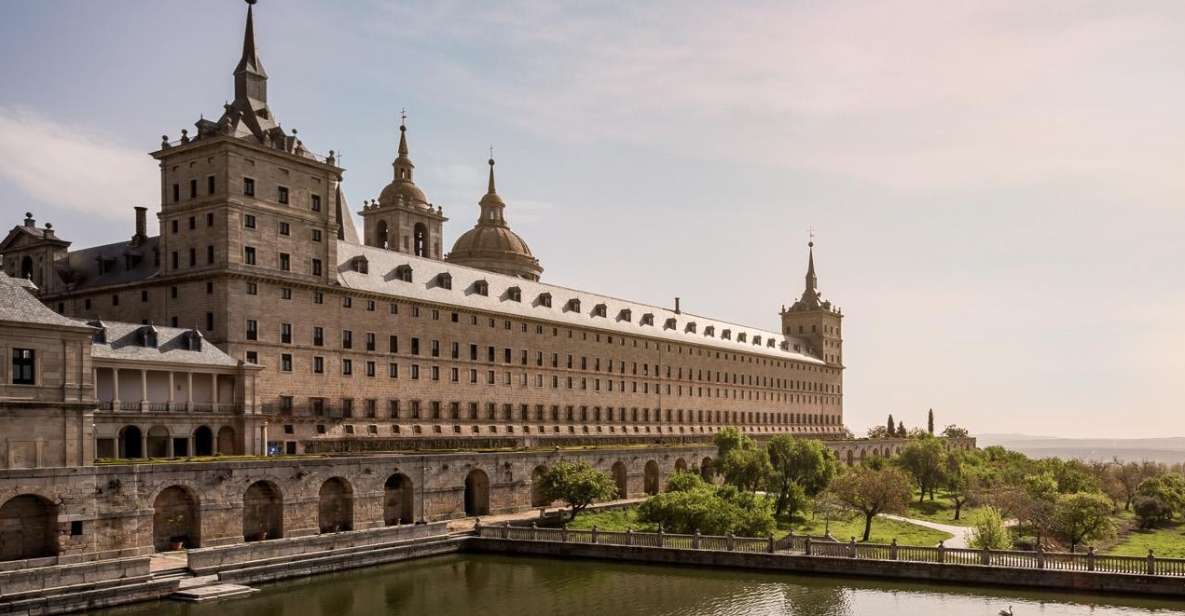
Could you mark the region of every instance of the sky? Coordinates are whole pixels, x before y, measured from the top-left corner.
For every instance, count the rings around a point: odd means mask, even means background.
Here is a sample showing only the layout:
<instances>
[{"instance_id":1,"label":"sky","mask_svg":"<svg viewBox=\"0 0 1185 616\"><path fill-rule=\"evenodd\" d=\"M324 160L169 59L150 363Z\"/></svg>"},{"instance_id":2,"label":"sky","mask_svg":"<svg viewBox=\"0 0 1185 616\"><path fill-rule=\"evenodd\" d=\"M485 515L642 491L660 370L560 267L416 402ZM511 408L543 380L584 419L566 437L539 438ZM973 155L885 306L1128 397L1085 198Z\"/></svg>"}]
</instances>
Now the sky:
<instances>
[{"instance_id":1,"label":"sky","mask_svg":"<svg viewBox=\"0 0 1185 616\"><path fill-rule=\"evenodd\" d=\"M446 245L475 223L492 144L508 221L541 259L546 281L670 307L677 295L687 311L764 328L779 328L778 311L801 295L809 229L814 228L820 289L845 312L845 422L858 435L891 413L909 426L923 425L931 407L940 427L954 422L976 433L1002 432L1086 437L1185 436L1185 63L1185 3L1175 1L871 1L500 3L262 0L256 7L256 33L274 114L314 152L338 151L348 198L356 210L390 181L400 110L405 108L417 183L446 214ZM237 0L140 2L57 0L0 4L0 214L15 226L29 210L79 247L125 240L133 233L133 205L158 206L158 169L148 153L202 116L216 118L232 92L247 5Z\"/></svg>"}]
</instances>

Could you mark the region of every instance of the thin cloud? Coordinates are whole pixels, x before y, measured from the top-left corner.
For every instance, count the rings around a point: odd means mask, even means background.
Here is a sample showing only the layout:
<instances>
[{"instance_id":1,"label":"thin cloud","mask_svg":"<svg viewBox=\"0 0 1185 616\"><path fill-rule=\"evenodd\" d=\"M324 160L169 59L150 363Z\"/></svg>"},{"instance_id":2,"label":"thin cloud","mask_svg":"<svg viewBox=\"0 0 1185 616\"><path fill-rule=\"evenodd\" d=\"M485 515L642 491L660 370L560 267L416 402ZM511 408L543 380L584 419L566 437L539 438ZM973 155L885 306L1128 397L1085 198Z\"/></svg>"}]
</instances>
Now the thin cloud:
<instances>
[{"instance_id":1,"label":"thin cloud","mask_svg":"<svg viewBox=\"0 0 1185 616\"><path fill-rule=\"evenodd\" d=\"M0 106L0 156L5 162L0 168L0 179L12 184L35 200L87 214L109 219L125 219L132 205L151 205L158 201L159 176L155 166L143 151L127 147L104 135L83 128L64 125L26 109Z\"/></svg>"}]
</instances>

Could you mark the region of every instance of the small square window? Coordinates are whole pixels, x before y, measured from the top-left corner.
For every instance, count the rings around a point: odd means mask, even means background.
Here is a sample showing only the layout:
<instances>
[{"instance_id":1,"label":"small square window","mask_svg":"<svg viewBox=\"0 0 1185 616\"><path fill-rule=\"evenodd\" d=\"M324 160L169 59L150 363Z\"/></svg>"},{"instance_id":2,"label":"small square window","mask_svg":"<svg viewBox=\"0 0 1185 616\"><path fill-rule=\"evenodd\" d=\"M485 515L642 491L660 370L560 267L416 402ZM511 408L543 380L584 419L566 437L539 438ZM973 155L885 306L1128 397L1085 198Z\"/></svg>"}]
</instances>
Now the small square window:
<instances>
[{"instance_id":1,"label":"small square window","mask_svg":"<svg viewBox=\"0 0 1185 616\"><path fill-rule=\"evenodd\" d=\"M243 178L243 194L246 196L255 196L255 182L253 178Z\"/></svg>"},{"instance_id":2,"label":"small square window","mask_svg":"<svg viewBox=\"0 0 1185 616\"><path fill-rule=\"evenodd\" d=\"M311 210L315 212L321 211L321 199L320 195L315 195L311 195Z\"/></svg>"},{"instance_id":3,"label":"small square window","mask_svg":"<svg viewBox=\"0 0 1185 616\"><path fill-rule=\"evenodd\" d=\"M287 187L279 186L277 193L277 199L280 204L289 204L289 191Z\"/></svg>"},{"instance_id":4,"label":"small square window","mask_svg":"<svg viewBox=\"0 0 1185 616\"><path fill-rule=\"evenodd\" d=\"M286 222L280 222L279 225L279 234L285 236L290 236L290 224Z\"/></svg>"},{"instance_id":5,"label":"small square window","mask_svg":"<svg viewBox=\"0 0 1185 616\"><path fill-rule=\"evenodd\" d=\"M246 214L244 218L244 227L251 229L256 229L256 217L250 214Z\"/></svg>"}]
</instances>

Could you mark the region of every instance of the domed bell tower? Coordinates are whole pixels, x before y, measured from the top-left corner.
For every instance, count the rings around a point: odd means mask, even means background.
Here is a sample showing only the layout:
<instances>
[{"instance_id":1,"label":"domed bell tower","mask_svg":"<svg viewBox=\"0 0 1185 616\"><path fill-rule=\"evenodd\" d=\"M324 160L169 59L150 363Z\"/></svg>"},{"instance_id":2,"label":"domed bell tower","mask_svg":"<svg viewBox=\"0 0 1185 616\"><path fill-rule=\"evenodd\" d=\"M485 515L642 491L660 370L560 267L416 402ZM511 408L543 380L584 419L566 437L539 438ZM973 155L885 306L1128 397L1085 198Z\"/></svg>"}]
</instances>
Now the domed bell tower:
<instances>
[{"instance_id":1,"label":"domed bell tower","mask_svg":"<svg viewBox=\"0 0 1185 616\"><path fill-rule=\"evenodd\" d=\"M406 133L406 114L401 114L400 139L396 158L393 162L393 180L382 191L377 200L366 202L360 214L364 222L364 244L438 260L443 259L443 243L442 225L447 219L443 214L442 208L431 204L424 193L413 181L414 165L409 157Z\"/></svg>"}]
</instances>

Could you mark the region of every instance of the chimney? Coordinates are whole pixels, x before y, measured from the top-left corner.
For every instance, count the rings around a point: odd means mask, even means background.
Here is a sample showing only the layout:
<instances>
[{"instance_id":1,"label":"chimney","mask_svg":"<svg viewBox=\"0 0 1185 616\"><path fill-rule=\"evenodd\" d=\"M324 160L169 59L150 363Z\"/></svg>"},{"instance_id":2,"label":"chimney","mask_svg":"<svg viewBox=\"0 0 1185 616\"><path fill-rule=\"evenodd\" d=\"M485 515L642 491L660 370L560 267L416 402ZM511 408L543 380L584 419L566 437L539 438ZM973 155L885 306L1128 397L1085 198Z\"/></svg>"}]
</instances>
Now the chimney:
<instances>
[{"instance_id":1,"label":"chimney","mask_svg":"<svg viewBox=\"0 0 1185 616\"><path fill-rule=\"evenodd\" d=\"M138 244L147 238L146 231L146 215L147 207L143 206L135 206L135 233L133 237L133 242Z\"/></svg>"},{"instance_id":2,"label":"chimney","mask_svg":"<svg viewBox=\"0 0 1185 616\"><path fill-rule=\"evenodd\" d=\"M26 217L24 221L24 226L28 228L35 228L35 221L31 212L26 212Z\"/></svg>"},{"instance_id":3,"label":"chimney","mask_svg":"<svg viewBox=\"0 0 1185 616\"><path fill-rule=\"evenodd\" d=\"M680 303L680 299L679 297L675 297L675 305L674 312L677 314L681 314Z\"/></svg>"},{"instance_id":4,"label":"chimney","mask_svg":"<svg viewBox=\"0 0 1185 616\"><path fill-rule=\"evenodd\" d=\"M47 222L45 225L43 232L43 237L47 239L51 239L55 238L52 224Z\"/></svg>"}]
</instances>

